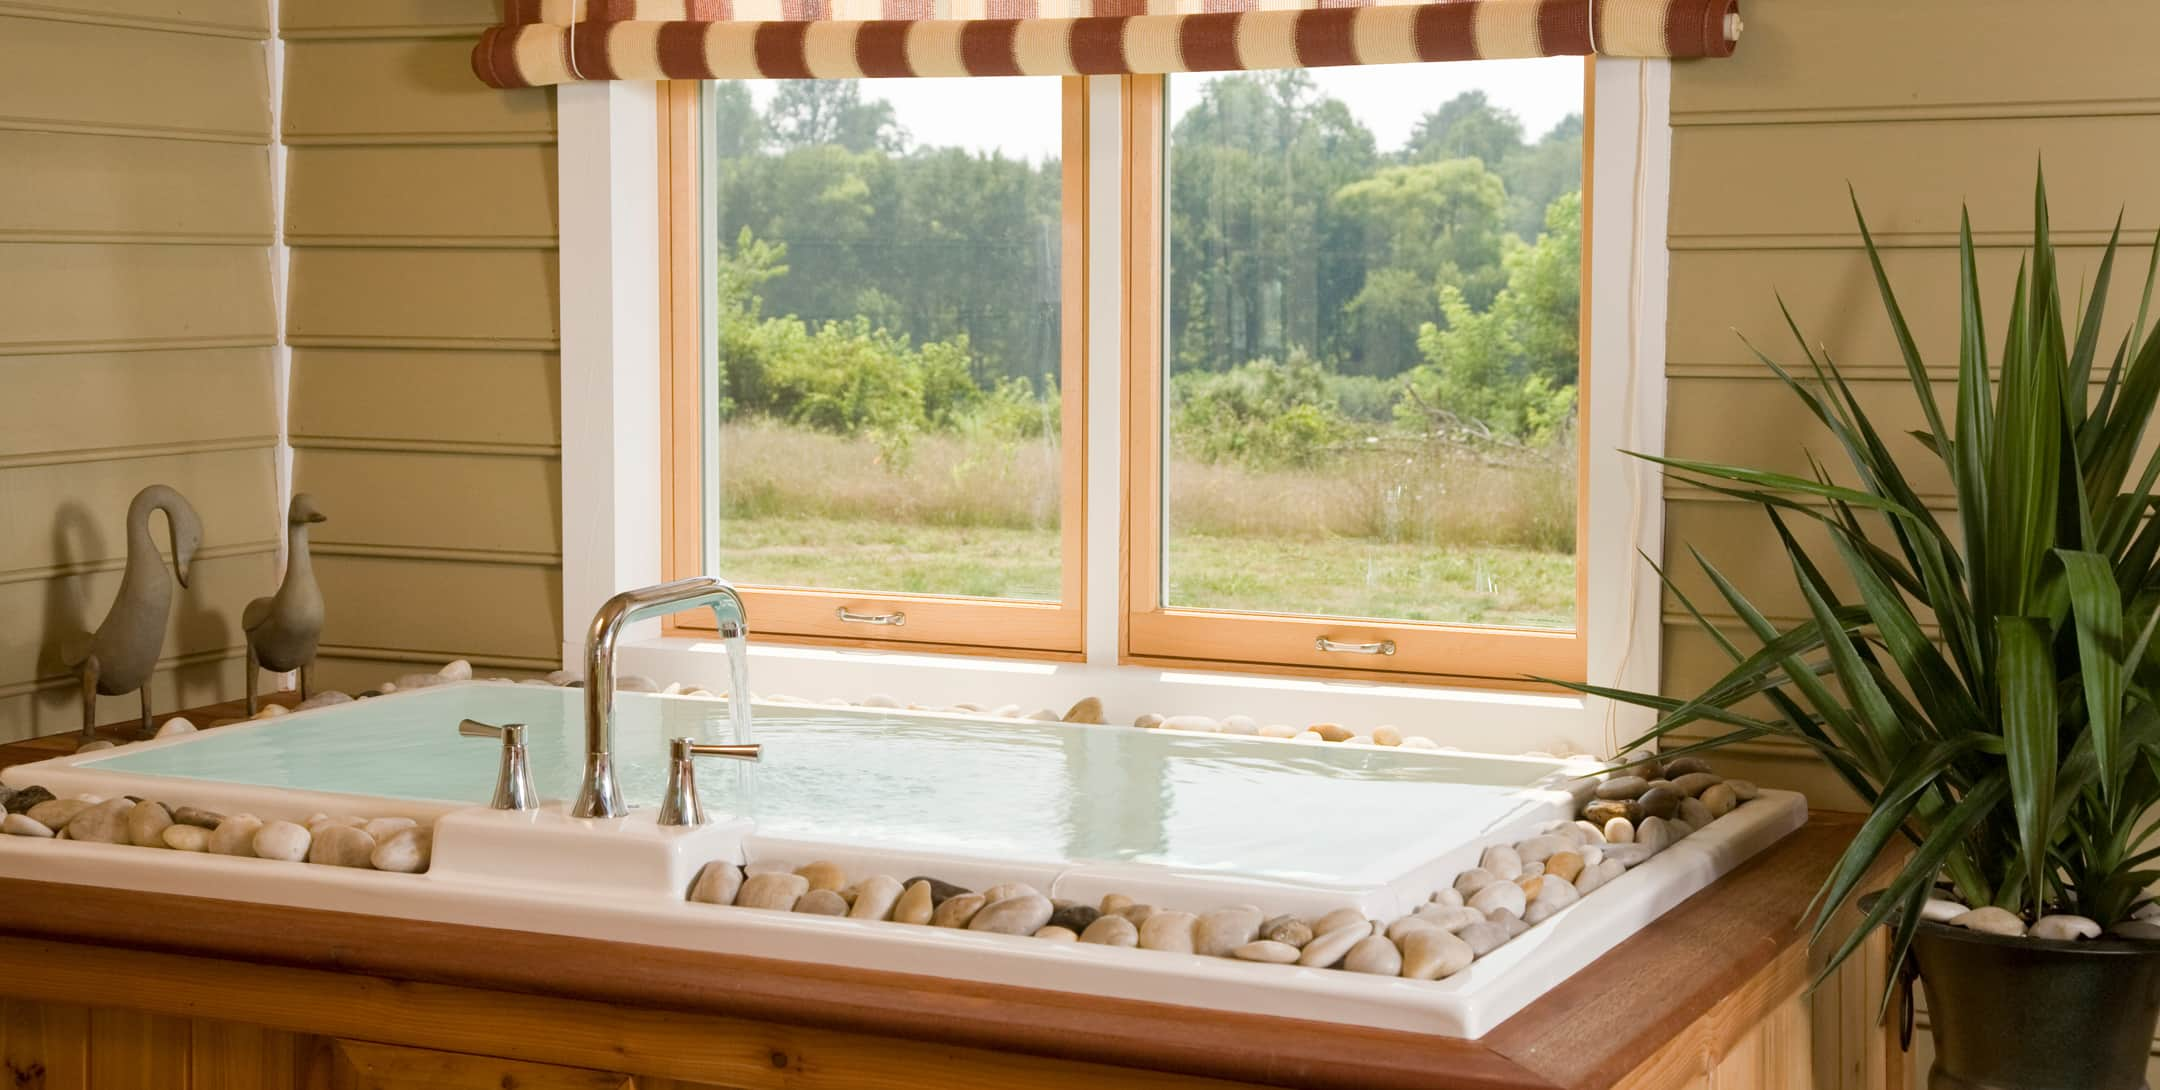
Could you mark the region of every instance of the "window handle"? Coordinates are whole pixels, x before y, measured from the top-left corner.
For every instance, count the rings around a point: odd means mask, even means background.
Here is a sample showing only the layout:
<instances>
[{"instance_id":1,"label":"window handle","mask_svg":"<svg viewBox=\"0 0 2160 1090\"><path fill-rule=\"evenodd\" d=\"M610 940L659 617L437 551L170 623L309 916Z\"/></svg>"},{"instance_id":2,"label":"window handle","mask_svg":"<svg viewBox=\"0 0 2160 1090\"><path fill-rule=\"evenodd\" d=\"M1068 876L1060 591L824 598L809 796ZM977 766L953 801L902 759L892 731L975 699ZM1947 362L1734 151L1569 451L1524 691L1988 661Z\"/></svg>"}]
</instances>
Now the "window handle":
<instances>
[{"instance_id":1,"label":"window handle","mask_svg":"<svg viewBox=\"0 0 2160 1090\"><path fill-rule=\"evenodd\" d=\"M906 622L906 614L901 611L871 614L853 612L843 605L835 610L838 619L844 622L875 625L904 626Z\"/></svg>"},{"instance_id":2,"label":"window handle","mask_svg":"<svg viewBox=\"0 0 2160 1090\"><path fill-rule=\"evenodd\" d=\"M1315 649L1324 652L1330 652L1370 655L1393 656L1396 652L1396 643L1392 640L1364 643L1348 643L1335 641L1324 635L1315 639Z\"/></svg>"}]
</instances>

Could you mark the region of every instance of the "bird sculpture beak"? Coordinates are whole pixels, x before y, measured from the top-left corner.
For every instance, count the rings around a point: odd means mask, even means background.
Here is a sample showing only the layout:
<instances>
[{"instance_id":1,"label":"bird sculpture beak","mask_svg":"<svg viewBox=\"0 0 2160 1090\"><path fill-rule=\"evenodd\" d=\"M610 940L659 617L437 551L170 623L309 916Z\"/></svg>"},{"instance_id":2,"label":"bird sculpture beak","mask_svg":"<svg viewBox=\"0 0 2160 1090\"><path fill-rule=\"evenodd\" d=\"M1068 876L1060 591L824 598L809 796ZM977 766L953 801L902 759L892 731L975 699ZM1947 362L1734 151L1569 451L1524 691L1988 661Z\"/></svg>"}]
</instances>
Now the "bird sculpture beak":
<instances>
[{"instance_id":1,"label":"bird sculpture beak","mask_svg":"<svg viewBox=\"0 0 2160 1090\"><path fill-rule=\"evenodd\" d=\"M322 523L327 521L327 517L319 512L310 512L305 517L304 521L311 524Z\"/></svg>"}]
</instances>

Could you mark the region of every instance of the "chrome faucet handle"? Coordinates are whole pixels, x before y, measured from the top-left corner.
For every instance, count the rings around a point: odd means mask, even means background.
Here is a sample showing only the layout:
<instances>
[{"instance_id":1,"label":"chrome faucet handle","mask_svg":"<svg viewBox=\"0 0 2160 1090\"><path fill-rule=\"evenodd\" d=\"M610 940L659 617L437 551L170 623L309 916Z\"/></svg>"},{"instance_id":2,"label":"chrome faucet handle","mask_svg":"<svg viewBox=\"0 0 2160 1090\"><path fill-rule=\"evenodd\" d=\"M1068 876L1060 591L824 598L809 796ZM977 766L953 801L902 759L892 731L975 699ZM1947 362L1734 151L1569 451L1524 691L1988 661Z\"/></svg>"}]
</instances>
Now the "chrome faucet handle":
<instances>
[{"instance_id":1,"label":"chrome faucet handle","mask_svg":"<svg viewBox=\"0 0 2160 1090\"><path fill-rule=\"evenodd\" d=\"M661 826L699 826L708 822L700 801L695 782L694 761L696 757L720 757L753 762L760 760L761 746L757 744L726 744L698 743L687 736L670 741L670 773L657 822Z\"/></svg>"},{"instance_id":2,"label":"chrome faucet handle","mask_svg":"<svg viewBox=\"0 0 2160 1090\"><path fill-rule=\"evenodd\" d=\"M534 785L525 740L525 725L515 723L498 726L464 718L457 729L462 737L499 739L502 743L497 785L489 807L494 809L519 811L536 809L538 802L538 795Z\"/></svg>"}]
</instances>

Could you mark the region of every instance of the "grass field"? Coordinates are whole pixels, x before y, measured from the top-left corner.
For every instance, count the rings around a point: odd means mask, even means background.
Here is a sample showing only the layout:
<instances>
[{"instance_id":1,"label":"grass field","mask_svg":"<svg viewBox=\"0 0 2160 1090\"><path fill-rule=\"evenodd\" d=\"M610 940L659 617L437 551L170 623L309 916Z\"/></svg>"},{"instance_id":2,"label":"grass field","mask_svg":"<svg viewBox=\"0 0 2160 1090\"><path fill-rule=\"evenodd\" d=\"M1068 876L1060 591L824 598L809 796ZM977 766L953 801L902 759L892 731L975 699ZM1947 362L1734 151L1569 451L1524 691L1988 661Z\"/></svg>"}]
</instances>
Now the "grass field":
<instances>
[{"instance_id":1,"label":"grass field","mask_svg":"<svg viewBox=\"0 0 2160 1090\"><path fill-rule=\"evenodd\" d=\"M1547 627L1572 625L1575 593L1571 459L1499 467L1466 457L1441 465L1378 454L1344 460L1327 469L1259 471L1179 459L1170 469L1169 603L1180 606ZM766 424L730 424L723 438L722 572L740 583L1040 599L1054 599L1059 589L1056 448L1049 442L1002 443L942 436L918 441L900 465L882 460L873 444Z\"/></svg>"}]
</instances>

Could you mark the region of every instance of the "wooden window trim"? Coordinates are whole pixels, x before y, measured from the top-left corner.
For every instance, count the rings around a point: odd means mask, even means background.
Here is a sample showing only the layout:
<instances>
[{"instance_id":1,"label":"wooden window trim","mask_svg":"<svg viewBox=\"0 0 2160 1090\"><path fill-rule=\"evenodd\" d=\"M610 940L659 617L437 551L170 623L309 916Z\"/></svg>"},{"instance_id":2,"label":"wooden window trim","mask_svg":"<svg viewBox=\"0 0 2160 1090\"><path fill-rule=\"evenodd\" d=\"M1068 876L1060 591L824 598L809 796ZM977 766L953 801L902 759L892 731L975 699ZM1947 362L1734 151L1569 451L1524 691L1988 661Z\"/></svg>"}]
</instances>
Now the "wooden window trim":
<instances>
[{"instance_id":1,"label":"wooden window trim","mask_svg":"<svg viewBox=\"0 0 2160 1090\"><path fill-rule=\"evenodd\" d=\"M1165 82L1161 76L1127 76L1123 125L1124 284L1125 288L1123 515L1121 660L1132 664L1343 678L1476 684L1481 687L1536 687L1531 675L1579 681L1587 672L1585 550L1588 506L1577 494L1576 621L1572 630L1543 630L1167 607L1162 600L1165 510L1163 490L1163 344L1167 318L1162 306ZM1593 64L1585 63L1584 215L1579 419L1587 419L1590 298L1590 143ZM1395 642L1394 655L1366 657L1318 650L1321 636L1341 643ZM1587 441L1578 450L1578 491L1587 479Z\"/></svg>"},{"instance_id":2,"label":"wooden window trim","mask_svg":"<svg viewBox=\"0 0 2160 1090\"><path fill-rule=\"evenodd\" d=\"M1061 569L1060 601L1052 603L868 591L845 591L738 584L760 641L992 655L1076 661L1082 657L1086 587L1086 329L1087 103L1083 78L1066 78L1062 90L1062 154ZM663 368L664 570L671 579L705 571L701 385L701 190L697 180L698 82L664 83L661 97L663 258L667 289L662 298ZM669 635L704 636L714 632L710 619L692 613L670 620L665 629ZM874 628L838 619L841 608L859 614L906 613L906 625Z\"/></svg>"}]
</instances>

